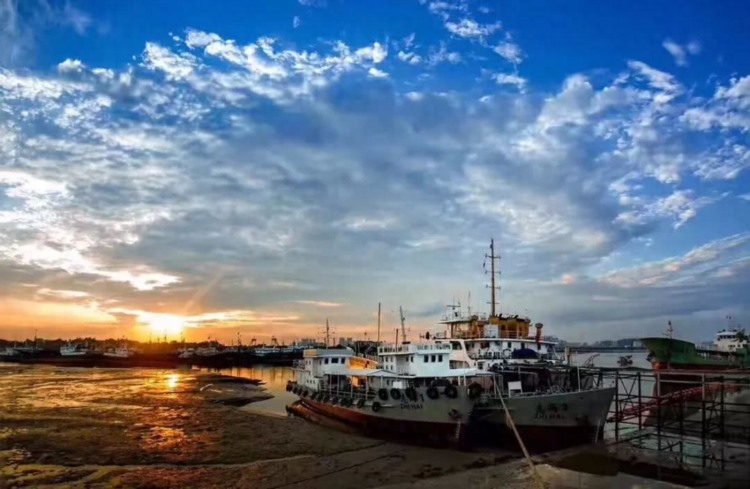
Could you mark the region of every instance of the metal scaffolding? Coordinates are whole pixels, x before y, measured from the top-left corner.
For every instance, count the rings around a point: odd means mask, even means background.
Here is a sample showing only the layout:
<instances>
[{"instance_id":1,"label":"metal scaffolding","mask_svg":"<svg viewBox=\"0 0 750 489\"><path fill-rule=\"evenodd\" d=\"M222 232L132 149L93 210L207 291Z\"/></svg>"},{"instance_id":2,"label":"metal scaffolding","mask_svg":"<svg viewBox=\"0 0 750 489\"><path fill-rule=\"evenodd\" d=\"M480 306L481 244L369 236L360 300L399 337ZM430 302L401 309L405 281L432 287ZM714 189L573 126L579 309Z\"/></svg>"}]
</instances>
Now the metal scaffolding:
<instances>
[{"instance_id":1,"label":"metal scaffolding","mask_svg":"<svg viewBox=\"0 0 750 489\"><path fill-rule=\"evenodd\" d=\"M616 393L609 417L604 439L614 444L623 444L655 456L658 460L683 469L717 473L750 471L750 375L742 374L683 371L661 371L618 369L600 369L603 382L616 386Z\"/></svg>"}]
</instances>

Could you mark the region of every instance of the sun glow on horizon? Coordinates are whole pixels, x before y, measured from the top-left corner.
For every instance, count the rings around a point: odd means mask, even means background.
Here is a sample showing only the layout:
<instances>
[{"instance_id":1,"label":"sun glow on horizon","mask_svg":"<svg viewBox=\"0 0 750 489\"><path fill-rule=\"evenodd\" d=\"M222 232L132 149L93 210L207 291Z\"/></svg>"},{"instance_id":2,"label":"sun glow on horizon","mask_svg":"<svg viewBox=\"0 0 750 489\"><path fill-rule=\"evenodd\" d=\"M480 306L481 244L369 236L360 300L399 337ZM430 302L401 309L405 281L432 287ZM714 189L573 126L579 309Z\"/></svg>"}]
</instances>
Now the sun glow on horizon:
<instances>
[{"instance_id":1,"label":"sun glow on horizon","mask_svg":"<svg viewBox=\"0 0 750 489\"><path fill-rule=\"evenodd\" d=\"M187 321L186 319L180 316L168 314L144 314L139 317L139 322L147 327L150 332L160 336L162 335L175 337L182 334Z\"/></svg>"}]
</instances>

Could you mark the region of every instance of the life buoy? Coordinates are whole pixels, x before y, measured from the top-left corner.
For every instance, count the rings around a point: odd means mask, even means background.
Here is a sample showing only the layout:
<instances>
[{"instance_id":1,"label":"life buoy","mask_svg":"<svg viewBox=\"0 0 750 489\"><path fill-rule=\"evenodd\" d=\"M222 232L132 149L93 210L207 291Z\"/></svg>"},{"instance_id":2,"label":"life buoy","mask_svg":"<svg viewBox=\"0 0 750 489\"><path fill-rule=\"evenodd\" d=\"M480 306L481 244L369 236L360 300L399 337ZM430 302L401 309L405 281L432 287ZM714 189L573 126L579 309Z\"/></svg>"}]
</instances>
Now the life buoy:
<instances>
[{"instance_id":1,"label":"life buoy","mask_svg":"<svg viewBox=\"0 0 750 489\"><path fill-rule=\"evenodd\" d=\"M308 391L306 389L302 389L300 396L304 398L308 396Z\"/></svg>"},{"instance_id":2,"label":"life buoy","mask_svg":"<svg viewBox=\"0 0 750 489\"><path fill-rule=\"evenodd\" d=\"M364 407L365 403L365 400L363 399L358 399L356 405L356 407L360 409Z\"/></svg>"},{"instance_id":3,"label":"life buoy","mask_svg":"<svg viewBox=\"0 0 750 489\"><path fill-rule=\"evenodd\" d=\"M475 382L471 384L468 388L468 397L471 399L475 399L479 397L483 391L483 387L479 384Z\"/></svg>"},{"instance_id":4,"label":"life buoy","mask_svg":"<svg viewBox=\"0 0 750 489\"><path fill-rule=\"evenodd\" d=\"M338 398L336 397L332 397L330 401L332 405L334 405L338 403Z\"/></svg>"},{"instance_id":5,"label":"life buoy","mask_svg":"<svg viewBox=\"0 0 750 489\"><path fill-rule=\"evenodd\" d=\"M504 359L508 359L511 358L512 354L512 353L511 349L504 349L502 352L502 356Z\"/></svg>"},{"instance_id":6,"label":"life buoy","mask_svg":"<svg viewBox=\"0 0 750 489\"><path fill-rule=\"evenodd\" d=\"M438 399L440 394L437 388L433 386L431 386L427 389L426 393L429 398L434 400Z\"/></svg>"},{"instance_id":7,"label":"life buoy","mask_svg":"<svg viewBox=\"0 0 750 489\"><path fill-rule=\"evenodd\" d=\"M461 415L456 409L451 409L448 413L449 417L452 419L458 419L462 416Z\"/></svg>"},{"instance_id":8,"label":"life buoy","mask_svg":"<svg viewBox=\"0 0 750 489\"><path fill-rule=\"evenodd\" d=\"M295 386L292 391L295 395L298 395L300 390L299 389L299 388Z\"/></svg>"},{"instance_id":9,"label":"life buoy","mask_svg":"<svg viewBox=\"0 0 750 489\"><path fill-rule=\"evenodd\" d=\"M379 412L382 406L381 405L378 401L374 401L371 407L374 412Z\"/></svg>"},{"instance_id":10,"label":"life buoy","mask_svg":"<svg viewBox=\"0 0 750 489\"><path fill-rule=\"evenodd\" d=\"M412 401L416 401L417 399L417 392L415 388L413 387L408 387L405 391L405 395L408 399Z\"/></svg>"},{"instance_id":11,"label":"life buoy","mask_svg":"<svg viewBox=\"0 0 750 489\"><path fill-rule=\"evenodd\" d=\"M387 389L383 388L382 388L378 390L378 397L383 401L387 401L388 399L388 393Z\"/></svg>"},{"instance_id":12,"label":"life buoy","mask_svg":"<svg viewBox=\"0 0 750 489\"><path fill-rule=\"evenodd\" d=\"M444 394L448 397L452 399L456 398L458 394L457 388L456 387L452 385L447 385L444 390Z\"/></svg>"},{"instance_id":13,"label":"life buoy","mask_svg":"<svg viewBox=\"0 0 750 489\"><path fill-rule=\"evenodd\" d=\"M291 391L293 387L291 383L287 383L286 387L286 391L289 392Z\"/></svg>"},{"instance_id":14,"label":"life buoy","mask_svg":"<svg viewBox=\"0 0 750 489\"><path fill-rule=\"evenodd\" d=\"M324 403L328 403L330 399L330 397L326 395L324 395L322 400Z\"/></svg>"},{"instance_id":15,"label":"life buoy","mask_svg":"<svg viewBox=\"0 0 750 489\"><path fill-rule=\"evenodd\" d=\"M401 393L398 389L394 388L393 387L390 391L390 393L391 397L395 400L399 400L401 397Z\"/></svg>"}]
</instances>

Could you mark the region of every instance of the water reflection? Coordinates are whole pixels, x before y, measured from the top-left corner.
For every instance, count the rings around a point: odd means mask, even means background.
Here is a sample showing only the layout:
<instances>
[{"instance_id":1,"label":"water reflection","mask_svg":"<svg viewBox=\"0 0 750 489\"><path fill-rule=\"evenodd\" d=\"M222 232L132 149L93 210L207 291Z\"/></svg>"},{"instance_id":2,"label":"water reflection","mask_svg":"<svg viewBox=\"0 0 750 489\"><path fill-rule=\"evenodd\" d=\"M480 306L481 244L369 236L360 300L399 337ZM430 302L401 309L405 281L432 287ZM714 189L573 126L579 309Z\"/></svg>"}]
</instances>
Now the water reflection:
<instances>
[{"instance_id":1,"label":"water reflection","mask_svg":"<svg viewBox=\"0 0 750 489\"><path fill-rule=\"evenodd\" d=\"M258 379L264 382L264 386L271 395L275 396L271 399L250 404L244 408L250 411L265 414L279 415L286 416L286 406L297 400L296 396L285 391L287 381L294 379L294 374L291 367L257 365L253 367L234 367L212 370L221 374L244 378L254 379Z\"/></svg>"},{"instance_id":2,"label":"water reflection","mask_svg":"<svg viewBox=\"0 0 750 489\"><path fill-rule=\"evenodd\" d=\"M166 386L169 391L174 391L177 386L179 382L179 378L180 378L179 374L170 374L165 377Z\"/></svg>"}]
</instances>

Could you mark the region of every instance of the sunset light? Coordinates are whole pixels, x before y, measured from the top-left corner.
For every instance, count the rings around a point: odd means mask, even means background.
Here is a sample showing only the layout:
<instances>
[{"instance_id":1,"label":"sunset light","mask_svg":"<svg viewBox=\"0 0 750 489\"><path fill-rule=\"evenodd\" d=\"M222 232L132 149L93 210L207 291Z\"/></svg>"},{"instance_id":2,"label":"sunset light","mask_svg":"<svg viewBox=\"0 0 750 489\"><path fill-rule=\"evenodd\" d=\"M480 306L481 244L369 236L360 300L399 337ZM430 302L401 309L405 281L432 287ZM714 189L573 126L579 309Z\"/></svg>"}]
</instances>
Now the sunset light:
<instances>
[{"instance_id":1,"label":"sunset light","mask_svg":"<svg viewBox=\"0 0 750 489\"><path fill-rule=\"evenodd\" d=\"M186 320L182 317L174 315L164 314L144 314L140 316L140 322L149 328L149 332L160 336L165 335L169 337L174 337L182 334L186 323Z\"/></svg>"}]
</instances>

